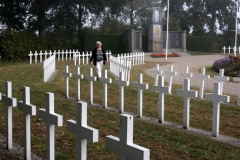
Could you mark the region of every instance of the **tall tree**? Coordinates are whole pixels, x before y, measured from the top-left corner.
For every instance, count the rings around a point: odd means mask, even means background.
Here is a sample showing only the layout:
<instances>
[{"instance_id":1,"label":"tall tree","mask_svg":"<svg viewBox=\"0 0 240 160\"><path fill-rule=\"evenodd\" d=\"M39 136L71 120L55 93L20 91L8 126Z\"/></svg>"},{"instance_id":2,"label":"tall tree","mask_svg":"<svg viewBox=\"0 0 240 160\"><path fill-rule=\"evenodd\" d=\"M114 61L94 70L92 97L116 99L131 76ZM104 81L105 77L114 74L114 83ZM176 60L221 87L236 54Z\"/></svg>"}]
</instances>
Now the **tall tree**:
<instances>
[{"instance_id":1,"label":"tall tree","mask_svg":"<svg viewBox=\"0 0 240 160\"><path fill-rule=\"evenodd\" d=\"M3 25L6 25L8 31L14 30L18 31L20 30L24 30L25 28L24 24L26 23L27 12L29 5L29 4L27 0L0 0L0 20Z\"/></svg>"}]
</instances>

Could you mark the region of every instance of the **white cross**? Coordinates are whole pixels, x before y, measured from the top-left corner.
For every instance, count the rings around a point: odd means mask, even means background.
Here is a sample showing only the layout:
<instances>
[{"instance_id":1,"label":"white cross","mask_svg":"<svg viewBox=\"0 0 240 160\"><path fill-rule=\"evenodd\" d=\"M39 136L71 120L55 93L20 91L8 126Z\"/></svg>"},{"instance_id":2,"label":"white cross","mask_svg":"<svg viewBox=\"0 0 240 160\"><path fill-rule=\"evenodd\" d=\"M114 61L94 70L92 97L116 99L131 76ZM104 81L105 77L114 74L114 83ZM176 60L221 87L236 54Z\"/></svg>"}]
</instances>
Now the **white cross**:
<instances>
[{"instance_id":1,"label":"white cross","mask_svg":"<svg viewBox=\"0 0 240 160\"><path fill-rule=\"evenodd\" d=\"M166 73L169 77L168 86L170 89L170 90L169 94L171 94L172 82L172 77L177 75L177 72L174 72L173 69L173 65L171 65L169 69L169 71L165 71L165 75Z\"/></svg>"},{"instance_id":2,"label":"white cross","mask_svg":"<svg viewBox=\"0 0 240 160\"><path fill-rule=\"evenodd\" d=\"M88 126L87 121L87 103L81 103L77 102L77 120L67 120L67 130L72 133L76 135L76 159L79 160L86 160L87 158L87 140L93 142L98 142L98 137L99 133L97 129L93 128Z\"/></svg>"},{"instance_id":3,"label":"white cross","mask_svg":"<svg viewBox=\"0 0 240 160\"><path fill-rule=\"evenodd\" d=\"M66 52L66 61L68 57L68 50L66 50L65 54Z\"/></svg>"},{"instance_id":4,"label":"white cross","mask_svg":"<svg viewBox=\"0 0 240 160\"><path fill-rule=\"evenodd\" d=\"M4 84L6 84L6 92L5 96L3 93L2 97L2 101L6 104L7 116L6 124L7 128L7 146L6 146L8 150L12 149L12 108L17 106L17 100L16 98L12 98L12 83L8 81Z\"/></svg>"},{"instance_id":5,"label":"white cross","mask_svg":"<svg viewBox=\"0 0 240 160\"><path fill-rule=\"evenodd\" d=\"M220 103L223 102L228 102L230 101L230 97L226 95L221 95L220 90L221 86L220 88L220 83L218 82L219 83L214 83L214 91L213 95L212 93L206 93L205 95L206 99L207 99L213 102L213 110L212 127L212 135L216 137L220 136L219 135L219 129L220 113Z\"/></svg>"},{"instance_id":6,"label":"white cross","mask_svg":"<svg viewBox=\"0 0 240 160\"><path fill-rule=\"evenodd\" d=\"M44 54L45 58L46 61L47 57L48 54L46 49Z\"/></svg>"},{"instance_id":7,"label":"white cross","mask_svg":"<svg viewBox=\"0 0 240 160\"><path fill-rule=\"evenodd\" d=\"M238 82L239 82L239 90L238 93L239 91L238 96L238 105L240 105L240 78L239 77L235 77L234 76L233 81Z\"/></svg>"},{"instance_id":8,"label":"white cross","mask_svg":"<svg viewBox=\"0 0 240 160\"><path fill-rule=\"evenodd\" d=\"M61 54L62 52L62 62L64 59L64 50L62 50Z\"/></svg>"},{"instance_id":9,"label":"white cross","mask_svg":"<svg viewBox=\"0 0 240 160\"><path fill-rule=\"evenodd\" d=\"M238 49L239 51L239 55L240 53L240 45Z\"/></svg>"},{"instance_id":10,"label":"white cross","mask_svg":"<svg viewBox=\"0 0 240 160\"><path fill-rule=\"evenodd\" d=\"M30 64L32 64L32 57L33 55L31 50L29 55L28 53L28 55L30 58Z\"/></svg>"},{"instance_id":11,"label":"white cross","mask_svg":"<svg viewBox=\"0 0 240 160\"><path fill-rule=\"evenodd\" d=\"M72 53L71 48L69 51L69 58L71 61Z\"/></svg>"},{"instance_id":12,"label":"white cross","mask_svg":"<svg viewBox=\"0 0 240 160\"><path fill-rule=\"evenodd\" d=\"M225 46L223 47L224 53L225 54L226 47Z\"/></svg>"},{"instance_id":13,"label":"white cross","mask_svg":"<svg viewBox=\"0 0 240 160\"><path fill-rule=\"evenodd\" d=\"M233 48L234 53L238 52L237 51L237 47L235 45Z\"/></svg>"},{"instance_id":14,"label":"white cross","mask_svg":"<svg viewBox=\"0 0 240 160\"><path fill-rule=\"evenodd\" d=\"M103 77L99 77L99 81L103 83L103 104L104 108L107 108L107 83L112 83L112 79L111 78L107 78L107 70L104 70L103 75Z\"/></svg>"},{"instance_id":15,"label":"white cross","mask_svg":"<svg viewBox=\"0 0 240 160\"><path fill-rule=\"evenodd\" d=\"M73 74L73 77L75 77L77 81L77 87L76 85L77 89L77 100L80 101L80 79L83 79L84 77L84 75L80 74L80 67L76 67L76 74Z\"/></svg>"},{"instance_id":16,"label":"white cross","mask_svg":"<svg viewBox=\"0 0 240 160\"><path fill-rule=\"evenodd\" d=\"M138 92L138 117L142 117L142 102L143 98L142 100L143 89L148 89L148 84L144 83L143 82L142 74L138 74L138 82L133 82L132 85L133 87L137 88Z\"/></svg>"},{"instance_id":17,"label":"white cross","mask_svg":"<svg viewBox=\"0 0 240 160\"><path fill-rule=\"evenodd\" d=\"M229 52L230 55L231 49L230 45L228 48Z\"/></svg>"},{"instance_id":18,"label":"white cross","mask_svg":"<svg viewBox=\"0 0 240 160\"><path fill-rule=\"evenodd\" d=\"M188 129L189 127L190 111L190 97L197 97L198 92L193 90L190 90L190 79L184 79L184 88L182 89L178 89L177 91L177 95L183 96L184 98L184 105L183 122L183 128Z\"/></svg>"},{"instance_id":19,"label":"white cross","mask_svg":"<svg viewBox=\"0 0 240 160\"><path fill-rule=\"evenodd\" d=\"M23 112L24 116L24 158L28 160L31 160L31 131L30 116L32 115L36 115L36 106L31 104L30 101L30 87L23 87L23 101L18 101L18 108Z\"/></svg>"},{"instance_id":20,"label":"white cross","mask_svg":"<svg viewBox=\"0 0 240 160\"><path fill-rule=\"evenodd\" d=\"M37 58L38 54L36 50L34 55L35 57L35 63L37 63Z\"/></svg>"},{"instance_id":21,"label":"white cross","mask_svg":"<svg viewBox=\"0 0 240 160\"><path fill-rule=\"evenodd\" d=\"M124 81L124 79L123 72L119 72L119 79L117 80L115 80L115 84L118 84L119 86L119 112L122 113L123 113L124 109L124 86L129 86L129 81Z\"/></svg>"},{"instance_id":22,"label":"white cross","mask_svg":"<svg viewBox=\"0 0 240 160\"><path fill-rule=\"evenodd\" d=\"M170 93L170 87L168 86L164 86L164 76L159 76L159 80L158 85L153 86L152 89L153 90L158 92L158 113L159 121L160 123L164 123L164 93L170 94L168 93Z\"/></svg>"},{"instance_id":23,"label":"white cross","mask_svg":"<svg viewBox=\"0 0 240 160\"><path fill-rule=\"evenodd\" d=\"M61 54L60 50L58 50L58 62L60 59L60 54Z\"/></svg>"},{"instance_id":24,"label":"white cross","mask_svg":"<svg viewBox=\"0 0 240 160\"><path fill-rule=\"evenodd\" d=\"M122 160L128 159L137 160L150 160L150 150L144 147L137 145L133 143L133 116L125 114L121 114L120 119L120 138L110 135L109 134L106 138L106 149L107 149L116 153L119 155L119 159Z\"/></svg>"},{"instance_id":25,"label":"white cross","mask_svg":"<svg viewBox=\"0 0 240 160\"><path fill-rule=\"evenodd\" d=\"M162 74L162 70L159 70L159 64L156 64L156 66L155 70L151 71L156 74L155 77L154 85L157 85L158 79L158 75L161 74Z\"/></svg>"},{"instance_id":26,"label":"white cross","mask_svg":"<svg viewBox=\"0 0 240 160\"><path fill-rule=\"evenodd\" d=\"M69 96L69 77L73 76L72 75L72 73L69 73L68 66L67 64L65 67L65 72L62 72L62 74L65 78L65 88L66 98L70 97Z\"/></svg>"},{"instance_id":27,"label":"white cross","mask_svg":"<svg viewBox=\"0 0 240 160\"><path fill-rule=\"evenodd\" d=\"M192 73L188 73L188 66L185 67L185 72L184 73L180 73L180 76L183 76L185 80L186 79L191 78L192 77Z\"/></svg>"},{"instance_id":28,"label":"white cross","mask_svg":"<svg viewBox=\"0 0 240 160\"><path fill-rule=\"evenodd\" d=\"M90 104L93 104L93 81L96 81L97 80L96 76L93 76L93 69L91 68L89 68L89 75L87 75L86 74L85 79L89 80L89 100Z\"/></svg>"},{"instance_id":29,"label":"white cross","mask_svg":"<svg viewBox=\"0 0 240 160\"><path fill-rule=\"evenodd\" d=\"M42 63L42 58L43 54L41 50L39 54L40 56L40 63Z\"/></svg>"},{"instance_id":30,"label":"white cross","mask_svg":"<svg viewBox=\"0 0 240 160\"><path fill-rule=\"evenodd\" d=\"M203 99L204 87L204 80L206 79L210 79L210 75L205 75L205 68L201 68L201 74L197 74L196 76L199 80L200 78L201 83L200 81L200 85L199 98L202 99Z\"/></svg>"},{"instance_id":31,"label":"white cross","mask_svg":"<svg viewBox=\"0 0 240 160\"><path fill-rule=\"evenodd\" d=\"M219 76L214 76L214 78L218 80L220 83L220 94L222 94L223 90L223 81L229 81L229 77L225 76L224 75L224 69L220 69L219 74Z\"/></svg>"},{"instance_id":32,"label":"white cross","mask_svg":"<svg viewBox=\"0 0 240 160\"><path fill-rule=\"evenodd\" d=\"M55 127L54 125L58 126L62 126L63 124L63 119L62 115L56 114L54 111L54 93L47 92L46 95L46 109L42 108L39 109L39 118L43 119L45 121L46 125L46 159L50 160L54 160L55 158L55 140L54 135L55 131Z\"/></svg>"}]
</instances>

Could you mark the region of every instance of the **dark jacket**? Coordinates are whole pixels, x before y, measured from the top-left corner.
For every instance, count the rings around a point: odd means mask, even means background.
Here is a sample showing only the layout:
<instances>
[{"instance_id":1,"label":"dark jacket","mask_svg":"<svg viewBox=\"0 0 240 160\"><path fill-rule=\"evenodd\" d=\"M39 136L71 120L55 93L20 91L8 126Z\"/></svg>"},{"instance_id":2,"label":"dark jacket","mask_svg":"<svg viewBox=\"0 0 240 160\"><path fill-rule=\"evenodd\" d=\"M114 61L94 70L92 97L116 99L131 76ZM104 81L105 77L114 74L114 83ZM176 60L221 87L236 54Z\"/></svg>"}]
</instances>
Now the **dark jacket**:
<instances>
[{"instance_id":1,"label":"dark jacket","mask_svg":"<svg viewBox=\"0 0 240 160\"><path fill-rule=\"evenodd\" d=\"M93 63L96 67L96 61L97 53L96 55L97 51L97 48L95 48L92 52L92 54L90 58L90 59L89 63L90 62L93 60ZM102 47L103 57L103 62L104 66L105 64L106 59L107 61L105 51Z\"/></svg>"}]
</instances>

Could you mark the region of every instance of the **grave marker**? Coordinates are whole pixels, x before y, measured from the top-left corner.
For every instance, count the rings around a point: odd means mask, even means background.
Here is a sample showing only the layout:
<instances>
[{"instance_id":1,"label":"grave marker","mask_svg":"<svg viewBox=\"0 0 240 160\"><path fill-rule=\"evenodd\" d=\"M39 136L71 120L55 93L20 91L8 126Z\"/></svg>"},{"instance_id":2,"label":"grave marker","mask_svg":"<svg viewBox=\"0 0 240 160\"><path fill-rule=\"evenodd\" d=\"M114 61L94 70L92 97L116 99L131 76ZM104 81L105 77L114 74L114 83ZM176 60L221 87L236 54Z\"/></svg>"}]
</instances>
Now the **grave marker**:
<instances>
[{"instance_id":1,"label":"grave marker","mask_svg":"<svg viewBox=\"0 0 240 160\"><path fill-rule=\"evenodd\" d=\"M205 75L205 68L201 68L201 73L196 75L197 78L200 79L200 85L199 98L202 99L203 99L204 87L204 80L206 79L210 79L210 75Z\"/></svg>"},{"instance_id":2,"label":"grave marker","mask_svg":"<svg viewBox=\"0 0 240 160\"><path fill-rule=\"evenodd\" d=\"M193 76L192 73L188 73L188 66L185 67L185 72L179 74L185 78L183 79L187 79L192 77Z\"/></svg>"},{"instance_id":3,"label":"grave marker","mask_svg":"<svg viewBox=\"0 0 240 160\"><path fill-rule=\"evenodd\" d=\"M231 49L230 45L228 48L229 52L230 55Z\"/></svg>"},{"instance_id":4,"label":"grave marker","mask_svg":"<svg viewBox=\"0 0 240 160\"><path fill-rule=\"evenodd\" d=\"M159 70L159 64L156 64L156 69L152 71L152 72L156 74L155 77L154 85L156 86L157 84L158 86L157 81L158 83L158 78L159 74L162 74L162 70Z\"/></svg>"},{"instance_id":5,"label":"grave marker","mask_svg":"<svg viewBox=\"0 0 240 160\"><path fill-rule=\"evenodd\" d=\"M183 96L184 98L184 105L183 122L183 128L188 129L189 127L190 111L190 97L197 97L198 92L193 90L190 90L190 79L184 79L184 88L182 89L178 89L177 91L177 95Z\"/></svg>"},{"instance_id":6,"label":"grave marker","mask_svg":"<svg viewBox=\"0 0 240 160\"><path fill-rule=\"evenodd\" d=\"M44 54L45 58L46 61L47 57L48 54L46 49Z\"/></svg>"},{"instance_id":7,"label":"grave marker","mask_svg":"<svg viewBox=\"0 0 240 160\"><path fill-rule=\"evenodd\" d=\"M118 84L119 86L119 112L122 113L123 113L124 109L124 86L129 86L129 81L124 81L124 79L123 72L119 72L119 79L117 80L115 80L115 84Z\"/></svg>"},{"instance_id":8,"label":"grave marker","mask_svg":"<svg viewBox=\"0 0 240 160\"><path fill-rule=\"evenodd\" d=\"M138 74L138 82L133 82L132 85L133 87L137 88L138 92L138 117L142 117L142 99L143 101L142 96L143 89L148 89L148 84L143 83L142 76L142 74Z\"/></svg>"},{"instance_id":9,"label":"grave marker","mask_svg":"<svg viewBox=\"0 0 240 160\"><path fill-rule=\"evenodd\" d=\"M65 67L65 72L62 72L62 74L65 78L65 88L66 98L70 97L69 96L69 77L73 76L72 75L72 73L69 73L68 66L67 64Z\"/></svg>"},{"instance_id":10,"label":"grave marker","mask_svg":"<svg viewBox=\"0 0 240 160\"><path fill-rule=\"evenodd\" d=\"M43 119L45 121L46 125L46 159L50 160L54 160L55 158L55 136L54 138L55 131L55 127L54 125L58 126L62 126L63 124L63 119L62 115L56 114L54 111L54 93L47 92L46 95L46 109L42 108L39 109L39 118Z\"/></svg>"},{"instance_id":11,"label":"grave marker","mask_svg":"<svg viewBox=\"0 0 240 160\"><path fill-rule=\"evenodd\" d=\"M87 158L87 140L93 142L98 142L98 136L99 134L97 129L93 128L88 126L87 121L87 103L81 103L77 102L77 120L67 120L67 130L72 133L76 135L76 159L79 160L86 160Z\"/></svg>"},{"instance_id":12,"label":"grave marker","mask_svg":"<svg viewBox=\"0 0 240 160\"><path fill-rule=\"evenodd\" d=\"M218 80L220 83L220 94L222 94L223 88L223 81L229 81L229 77L225 76L224 75L224 69L220 69L219 74L219 76L214 76L214 78Z\"/></svg>"},{"instance_id":13,"label":"grave marker","mask_svg":"<svg viewBox=\"0 0 240 160\"><path fill-rule=\"evenodd\" d=\"M112 83L112 79L111 78L107 78L107 70L104 70L103 74L103 78L101 77L99 77L99 81L103 83L103 107L106 108L107 108L107 83Z\"/></svg>"},{"instance_id":14,"label":"grave marker","mask_svg":"<svg viewBox=\"0 0 240 160\"><path fill-rule=\"evenodd\" d=\"M119 159L122 160L128 159L137 160L150 160L150 150L141 146L137 145L133 143L133 116L125 114L121 114L120 119L120 138L110 135L106 137L106 149L110 150L119 155Z\"/></svg>"},{"instance_id":15,"label":"grave marker","mask_svg":"<svg viewBox=\"0 0 240 160\"><path fill-rule=\"evenodd\" d=\"M35 65L37 62L37 58L38 54L36 50L34 55L35 57Z\"/></svg>"},{"instance_id":16,"label":"grave marker","mask_svg":"<svg viewBox=\"0 0 240 160\"><path fill-rule=\"evenodd\" d=\"M12 82L7 81L5 84L6 84L6 94L3 94L2 97L2 101L5 103L6 107L6 112L7 110L6 114L8 115L6 115L7 119L6 121L7 131L7 144L6 148L9 150L12 149L12 108L17 106L17 99L12 97Z\"/></svg>"},{"instance_id":17,"label":"grave marker","mask_svg":"<svg viewBox=\"0 0 240 160\"><path fill-rule=\"evenodd\" d=\"M225 46L223 47L224 53L225 54L226 47Z\"/></svg>"},{"instance_id":18,"label":"grave marker","mask_svg":"<svg viewBox=\"0 0 240 160\"><path fill-rule=\"evenodd\" d=\"M158 92L158 113L159 121L160 123L164 123L164 93L170 94L170 87L168 86L164 86L164 76L159 76L159 80L158 85L153 86L152 89L153 90Z\"/></svg>"},{"instance_id":19,"label":"grave marker","mask_svg":"<svg viewBox=\"0 0 240 160\"><path fill-rule=\"evenodd\" d=\"M24 159L31 160L31 131L30 126L31 128L30 120L30 116L32 115L36 115L36 106L31 104L30 101L30 87L23 87L23 101L18 101L18 108L23 112L24 116Z\"/></svg>"},{"instance_id":20,"label":"grave marker","mask_svg":"<svg viewBox=\"0 0 240 160\"><path fill-rule=\"evenodd\" d=\"M214 83L214 91L213 95L212 93L206 93L205 95L206 99L207 99L213 102L213 109L212 126L212 134L214 137L218 137L219 135L219 129L220 113L220 103L223 102L228 102L230 101L230 97L226 95L221 95L220 90L221 90L221 86L219 82L218 83Z\"/></svg>"},{"instance_id":21,"label":"grave marker","mask_svg":"<svg viewBox=\"0 0 240 160\"><path fill-rule=\"evenodd\" d=\"M87 75L86 74L85 79L89 80L89 103L92 104L93 104L93 81L96 81L97 80L96 76L93 76L93 69L91 68L89 68L89 75Z\"/></svg>"},{"instance_id":22,"label":"grave marker","mask_svg":"<svg viewBox=\"0 0 240 160\"><path fill-rule=\"evenodd\" d=\"M174 72L173 69L173 65L171 65L169 69L169 71L165 71L165 75L166 73L169 77L168 86L170 88L169 92L170 90L169 94L171 94L172 82L172 77L177 75L177 72Z\"/></svg>"},{"instance_id":23,"label":"grave marker","mask_svg":"<svg viewBox=\"0 0 240 160\"><path fill-rule=\"evenodd\" d=\"M39 54L40 56L40 63L42 63L42 58L43 54L41 50Z\"/></svg>"},{"instance_id":24,"label":"grave marker","mask_svg":"<svg viewBox=\"0 0 240 160\"><path fill-rule=\"evenodd\" d=\"M32 64L32 57L33 55L31 50L29 55L28 53L28 55L30 58L30 64Z\"/></svg>"},{"instance_id":25,"label":"grave marker","mask_svg":"<svg viewBox=\"0 0 240 160\"><path fill-rule=\"evenodd\" d=\"M73 77L75 77L77 81L77 87L76 85L77 91L77 100L80 101L80 79L83 79L84 77L84 75L80 74L80 67L76 67L76 74L73 74Z\"/></svg>"}]
</instances>

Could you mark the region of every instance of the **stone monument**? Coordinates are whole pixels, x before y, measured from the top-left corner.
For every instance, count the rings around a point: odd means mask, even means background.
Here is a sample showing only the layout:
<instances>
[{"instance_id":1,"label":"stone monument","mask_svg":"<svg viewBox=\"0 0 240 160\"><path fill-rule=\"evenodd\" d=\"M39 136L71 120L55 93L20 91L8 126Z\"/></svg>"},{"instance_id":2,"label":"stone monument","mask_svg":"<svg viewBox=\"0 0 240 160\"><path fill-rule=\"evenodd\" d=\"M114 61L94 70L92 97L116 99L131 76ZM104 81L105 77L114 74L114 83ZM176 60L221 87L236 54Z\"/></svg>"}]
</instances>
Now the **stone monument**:
<instances>
[{"instance_id":1,"label":"stone monument","mask_svg":"<svg viewBox=\"0 0 240 160\"><path fill-rule=\"evenodd\" d=\"M152 7L154 8L150 9L149 16L149 22L148 39L148 50L149 52L158 53L162 53L162 9L161 11L160 7Z\"/></svg>"},{"instance_id":2,"label":"stone monument","mask_svg":"<svg viewBox=\"0 0 240 160\"><path fill-rule=\"evenodd\" d=\"M141 30L137 30L131 29L126 31L127 41L127 52L129 53L142 52L142 32Z\"/></svg>"}]
</instances>

